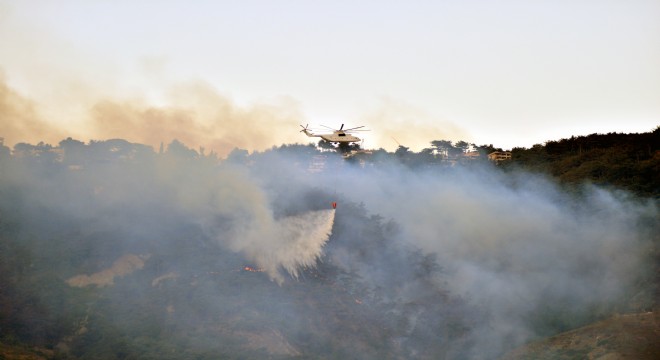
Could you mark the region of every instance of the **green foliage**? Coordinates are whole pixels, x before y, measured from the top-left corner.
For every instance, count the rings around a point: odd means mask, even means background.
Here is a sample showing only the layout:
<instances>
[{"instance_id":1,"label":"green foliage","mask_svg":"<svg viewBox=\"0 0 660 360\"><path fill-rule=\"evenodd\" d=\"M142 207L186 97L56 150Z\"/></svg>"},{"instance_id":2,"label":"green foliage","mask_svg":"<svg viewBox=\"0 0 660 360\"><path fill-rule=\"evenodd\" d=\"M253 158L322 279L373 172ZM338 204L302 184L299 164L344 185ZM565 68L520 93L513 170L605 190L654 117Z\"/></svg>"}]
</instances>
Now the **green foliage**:
<instances>
[{"instance_id":1,"label":"green foliage","mask_svg":"<svg viewBox=\"0 0 660 360\"><path fill-rule=\"evenodd\" d=\"M0 327L3 329L0 340L13 339L34 346L53 346L64 336L73 332L78 322L84 315L86 310L84 304L89 295L86 291L68 287L53 272L43 268L39 258L34 253L29 245L31 238L21 238L20 227L8 225L5 219L0 218L0 274Z\"/></svg>"},{"instance_id":2,"label":"green foliage","mask_svg":"<svg viewBox=\"0 0 660 360\"><path fill-rule=\"evenodd\" d=\"M530 148L513 148L512 153L512 161L504 164L505 168L520 168L545 173L558 179L563 183L569 185L579 185L586 182L603 186L628 190L638 195L656 198L660 197L660 127L652 132L639 134L594 134L555 141L549 141L544 145L537 144Z\"/></svg>"}]
</instances>

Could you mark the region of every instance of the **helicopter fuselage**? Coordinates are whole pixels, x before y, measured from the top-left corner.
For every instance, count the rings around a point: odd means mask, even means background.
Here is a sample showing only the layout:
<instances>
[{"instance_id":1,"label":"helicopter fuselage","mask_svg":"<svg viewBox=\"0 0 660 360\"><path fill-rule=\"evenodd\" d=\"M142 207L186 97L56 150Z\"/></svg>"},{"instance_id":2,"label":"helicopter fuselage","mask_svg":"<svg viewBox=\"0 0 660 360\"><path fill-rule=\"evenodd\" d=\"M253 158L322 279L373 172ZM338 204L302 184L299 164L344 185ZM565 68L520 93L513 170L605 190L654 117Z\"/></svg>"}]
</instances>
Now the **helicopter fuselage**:
<instances>
[{"instance_id":1,"label":"helicopter fuselage","mask_svg":"<svg viewBox=\"0 0 660 360\"><path fill-rule=\"evenodd\" d=\"M329 142L344 143L357 142L361 141L361 139L355 136L341 132L336 132L332 134L325 134L319 135L322 139Z\"/></svg>"},{"instance_id":2,"label":"helicopter fuselage","mask_svg":"<svg viewBox=\"0 0 660 360\"><path fill-rule=\"evenodd\" d=\"M333 143L345 143L360 142L361 139L353 135L345 133L344 131L336 131L331 134L312 134L305 130L305 134L309 137L319 137L326 141Z\"/></svg>"}]
</instances>

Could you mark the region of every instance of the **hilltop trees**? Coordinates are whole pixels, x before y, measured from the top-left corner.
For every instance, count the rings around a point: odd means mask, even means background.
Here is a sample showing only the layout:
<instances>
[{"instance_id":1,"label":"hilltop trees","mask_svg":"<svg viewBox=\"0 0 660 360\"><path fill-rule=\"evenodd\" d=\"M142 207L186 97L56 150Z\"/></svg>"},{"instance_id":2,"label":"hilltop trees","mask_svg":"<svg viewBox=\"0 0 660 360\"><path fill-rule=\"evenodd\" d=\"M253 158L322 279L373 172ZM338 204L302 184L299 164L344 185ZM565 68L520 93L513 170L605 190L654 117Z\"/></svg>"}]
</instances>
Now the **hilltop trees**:
<instances>
[{"instance_id":1,"label":"hilltop trees","mask_svg":"<svg viewBox=\"0 0 660 360\"><path fill-rule=\"evenodd\" d=\"M596 184L624 188L644 196L658 196L660 181L657 175L660 171L659 147L660 127L651 132L639 134L593 134L537 144L529 148L513 148L512 160L505 163L504 170L517 168L544 173L557 178L565 184L578 184L588 181ZM127 161L135 162L148 161L158 155L185 160L204 158L211 161L219 162L216 153L205 155L202 149L198 152L175 140L157 154L151 147L118 139L103 141L92 141L88 144L68 137L59 143L57 147L42 142L36 145L21 143L14 145L13 155L24 160L46 164L59 162L68 166L83 166L87 163ZM409 147L401 145L392 153L382 149L374 151L369 155L360 154L354 159L349 157L349 161L357 161L368 164L377 164L387 162L397 162L413 168L420 167L449 167L458 164L486 163L488 153L503 150L490 144L478 146L464 141L432 140L429 147L414 153ZM321 154L312 145L282 145L271 150L292 154ZM228 156L228 161L246 164L249 158L258 159L265 155L258 153L250 154L245 150L237 149ZM0 158L10 159L12 152L3 144L0 148ZM464 156L471 151L479 152L479 156ZM323 150L327 143L323 142L320 145Z\"/></svg>"},{"instance_id":2,"label":"hilltop trees","mask_svg":"<svg viewBox=\"0 0 660 360\"><path fill-rule=\"evenodd\" d=\"M639 195L655 197L660 196L660 126L652 132L637 134L626 134L612 133L573 137L556 141L547 141L545 145L537 144L530 148L513 148L512 153L512 161L506 164L505 169L520 168L546 173L558 179L565 184L574 185L588 182L604 186L615 187L629 190Z\"/></svg>"}]
</instances>

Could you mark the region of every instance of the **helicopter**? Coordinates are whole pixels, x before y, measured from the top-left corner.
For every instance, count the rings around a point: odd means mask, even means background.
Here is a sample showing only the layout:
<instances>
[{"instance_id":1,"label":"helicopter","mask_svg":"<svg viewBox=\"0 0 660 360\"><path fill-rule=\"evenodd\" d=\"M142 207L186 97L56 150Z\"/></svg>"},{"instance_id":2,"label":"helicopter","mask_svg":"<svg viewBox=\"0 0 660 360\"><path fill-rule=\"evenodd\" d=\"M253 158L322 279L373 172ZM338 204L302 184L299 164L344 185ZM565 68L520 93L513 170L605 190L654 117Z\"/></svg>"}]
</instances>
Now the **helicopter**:
<instances>
[{"instance_id":1,"label":"helicopter","mask_svg":"<svg viewBox=\"0 0 660 360\"><path fill-rule=\"evenodd\" d=\"M360 138L352 134L353 132L364 131L370 131L365 129L359 130L365 126L360 126L348 129L344 129L344 124L341 124L340 129L336 130L326 126L321 125L333 131L333 134L315 134L310 131L307 124L306 126L299 125L303 128L300 132L304 132L308 137L319 137L325 141L332 144L338 144L340 149L346 148L350 148L352 143L357 143L361 141Z\"/></svg>"}]
</instances>

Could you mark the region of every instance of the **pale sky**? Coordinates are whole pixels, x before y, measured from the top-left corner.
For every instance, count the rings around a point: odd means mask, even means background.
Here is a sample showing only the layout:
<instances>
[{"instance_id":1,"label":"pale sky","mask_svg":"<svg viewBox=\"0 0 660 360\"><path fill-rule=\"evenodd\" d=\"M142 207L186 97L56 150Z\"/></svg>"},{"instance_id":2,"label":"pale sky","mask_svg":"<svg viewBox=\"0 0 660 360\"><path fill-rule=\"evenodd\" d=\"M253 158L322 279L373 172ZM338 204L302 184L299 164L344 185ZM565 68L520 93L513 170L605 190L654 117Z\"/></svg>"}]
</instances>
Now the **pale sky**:
<instances>
[{"instance_id":1,"label":"pale sky","mask_svg":"<svg viewBox=\"0 0 660 360\"><path fill-rule=\"evenodd\" d=\"M0 0L0 78L12 96L1 112L6 141L38 141L16 122L26 119L61 136L70 134L83 140L117 137L153 143L181 135L185 143L195 147L264 149L278 144L309 141L298 132L299 124L365 126L372 130L364 135L366 148L396 148L396 141L417 151L436 139L460 140L509 148L597 132L646 132L660 125L660 0L439 1L166 1ZM30 115L15 115L30 109Z\"/></svg>"}]
</instances>

